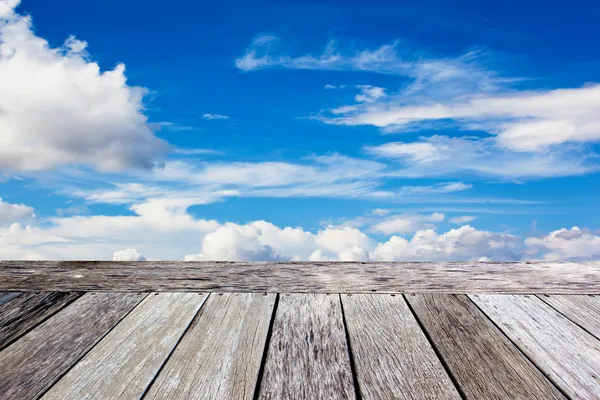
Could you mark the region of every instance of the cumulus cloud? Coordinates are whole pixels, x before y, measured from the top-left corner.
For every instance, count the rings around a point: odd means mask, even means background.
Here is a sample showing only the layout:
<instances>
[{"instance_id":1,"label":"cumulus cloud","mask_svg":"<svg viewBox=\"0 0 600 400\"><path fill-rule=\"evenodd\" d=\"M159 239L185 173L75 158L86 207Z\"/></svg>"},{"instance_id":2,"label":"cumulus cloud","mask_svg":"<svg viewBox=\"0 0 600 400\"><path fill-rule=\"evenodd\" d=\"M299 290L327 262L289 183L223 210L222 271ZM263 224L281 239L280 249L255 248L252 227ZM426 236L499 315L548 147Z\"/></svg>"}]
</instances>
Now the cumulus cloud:
<instances>
[{"instance_id":1,"label":"cumulus cloud","mask_svg":"<svg viewBox=\"0 0 600 400\"><path fill-rule=\"evenodd\" d=\"M46 219L43 225L35 226L16 223L5 229L0 227L0 258L28 259L107 259L117 248L134 248L153 259L176 260L197 250L204 235L218 229L221 225L215 221L194 218L187 211L189 204L178 199L157 199L130 206L130 215L121 215L65 216Z\"/></svg>"},{"instance_id":2,"label":"cumulus cloud","mask_svg":"<svg viewBox=\"0 0 600 400\"><path fill-rule=\"evenodd\" d=\"M0 114L0 170L26 171L47 169L66 164L81 164L90 165L100 170L117 171L129 168L149 168L157 164L167 148L166 143L156 137L146 124L143 102L146 89L127 85L124 64L119 64L113 70L102 71L98 64L90 60L86 42L70 37L58 48L51 47L48 42L33 32L31 18L17 13L13 10L20 2L15 0L0 2Z\"/></svg>"},{"instance_id":3,"label":"cumulus cloud","mask_svg":"<svg viewBox=\"0 0 600 400\"><path fill-rule=\"evenodd\" d=\"M118 251L113 254L113 261L144 261L145 259L140 251L139 251L135 249L129 248L122 250Z\"/></svg>"},{"instance_id":4,"label":"cumulus cloud","mask_svg":"<svg viewBox=\"0 0 600 400\"><path fill-rule=\"evenodd\" d=\"M26 220L30 220L35 218L34 209L30 207L23 204L11 204L3 201L3 200L0 196L0 225L8 223L20 222Z\"/></svg>"},{"instance_id":5,"label":"cumulus cloud","mask_svg":"<svg viewBox=\"0 0 600 400\"><path fill-rule=\"evenodd\" d=\"M551 261L566 260L573 261L600 260L600 236L596 234L588 229L581 229L577 226L570 229L565 228L551 232L545 236L537 238L527 238L525 241L528 255L534 257L541 257L545 260Z\"/></svg>"},{"instance_id":6,"label":"cumulus cloud","mask_svg":"<svg viewBox=\"0 0 600 400\"><path fill-rule=\"evenodd\" d=\"M339 255L339 261L370 261L370 256L368 251L358 246L355 245L343 251Z\"/></svg>"},{"instance_id":7,"label":"cumulus cloud","mask_svg":"<svg viewBox=\"0 0 600 400\"><path fill-rule=\"evenodd\" d=\"M195 255L186 255L185 261L204 260L248 261L277 261L285 259L274 248L269 245L262 243L261 239L262 233L259 227L248 225L243 226L232 224L218 228L215 232L207 234L202 241L202 253Z\"/></svg>"},{"instance_id":8,"label":"cumulus cloud","mask_svg":"<svg viewBox=\"0 0 600 400\"><path fill-rule=\"evenodd\" d=\"M485 256L486 260L499 261L514 261L520 258L520 251L521 241L518 237L503 233L496 233L478 230L467 225L438 235L434 230L426 230L417 232L410 240L397 236L392 236L387 242L379 244L373 253L373 258L377 260L390 261L454 261L477 260Z\"/></svg>"}]
</instances>

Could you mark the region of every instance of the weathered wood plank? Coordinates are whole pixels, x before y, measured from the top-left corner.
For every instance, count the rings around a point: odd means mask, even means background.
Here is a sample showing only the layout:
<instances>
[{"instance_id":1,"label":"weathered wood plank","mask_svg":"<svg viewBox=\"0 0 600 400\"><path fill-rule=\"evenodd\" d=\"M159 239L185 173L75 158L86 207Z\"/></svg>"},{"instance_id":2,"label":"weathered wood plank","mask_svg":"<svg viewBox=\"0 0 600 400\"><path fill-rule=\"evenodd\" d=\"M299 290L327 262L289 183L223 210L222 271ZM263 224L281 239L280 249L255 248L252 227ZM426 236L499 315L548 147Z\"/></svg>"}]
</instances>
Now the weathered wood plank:
<instances>
[{"instance_id":1,"label":"weathered wood plank","mask_svg":"<svg viewBox=\"0 0 600 400\"><path fill-rule=\"evenodd\" d=\"M567 294L571 293L600 294L600 262L572 263L480 263L476 262L458 263L427 262L421 263L350 263L346 262L296 263L156 262L84 262L48 261L42 262L2 261L0 271L0 291L92 291L96 290L117 291L170 291L237 292L313 293L428 293L487 293L491 292Z\"/></svg>"},{"instance_id":2,"label":"weathered wood plank","mask_svg":"<svg viewBox=\"0 0 600 400\"><path fill-rule=\"evenodd\" d=\"M139 399L142 395L185 331L206 299L207 295L200 296L194 293L169 293L160 295L150 295L145 299L99 343L43 396L43 400L120 399Z\"/></svg>"},{"instance_id":3,"label":"weathered wood plank","mask_svg":"<svg viewBox=\"0 0 600 400\"><path fill-rule=\"evenodd\" d=\"M558 386L571 398L584 399L600 399L600 342L568 319L535 296L473 295L472 299L525 354Z\"/></svg>"},{"instance_id":4,"label":"weathered wood plank","mask_svg":"<svg viewBox=\"0 0 600 400\"><path fill-rule=\"evenodd\" d=\"M600 296L576 295L554 295L552 296L537 296L541 299L559 311L569 319L585 329L600 340Z\"/></svg>"},{"instance_id":5,"label":"weathered wood plank","mask_svg":"<svg viewBox=\"0 0 600 400\"><path fill-rule=\"evenodd\" d=\"M0 292L0 306L17 297L23 293L21 292Z\"/></svg>"},{"instance_id":6,"label":"weathered wood plank","mask_svg":"<svg viewBox=\"0 0 600 400\"><path fill-rule=\"evenodd\" d=\"M36 398L50 386L89 350L109 330L143 299L146 294L101 293L84 295L0 352L0 399L5 400L9 399L20 400Z\"/></svg>"},{"instance_id":7,"label":"weathered wood plank","mask_svg":"<svg viewBox=\"0 0 600 400\"><path fill-rule=\"evenodd\" d=\"M341 295L342 299L359 388L363 399L461 399L459 394L402 296L380 295Z\"/></svg>"},{"instance_id":8,"label":"weathered wood plank","mask_svg":"<svg viewBox=\"0 0 600 400\"><path fill-rule=\"evenodd\" d=\"M148 391L144 399L170 400L175 399L252 399L260 367L276 295L250 294L227 294L223 295L211 295Z\"/></svg>"},{"instance_id":9,"label":"weathered wood plank","mask_svg":"<svg viewBox=\"0 0 600 400\"><path fill-rule=\"evenodd\" d=\"M41 293L26 293L13 299L14 300L0 306L0 349L2 349L32 328L69 304L84 293L78 292L43 292Z\"/></svg>"},{"instance_id":10,"label":"weathered wood plank","mask_svg":"<svg viewBox=\"0 0 600 400\"><path fill-rule=\"evenodd\" d=\"M517 399L521 400L552 399L564 399L563 395L554 386L494 325L465 295L406 295L407 299L459 385L467 399Z\"/></svg>"},{"instance_id":11,"label":"weathered wood plank","mask_svg":"<svg viewBox=\"0 0 600 400\"><path fill-rule=\"evenodd\" d=\"M273 325L271 339L268 349L264 373L259 392L259 398L279 400L292 399L355 399L350 360L344 328L339 295L307 294L281 295Z\"/></svg>"}]
</instances>

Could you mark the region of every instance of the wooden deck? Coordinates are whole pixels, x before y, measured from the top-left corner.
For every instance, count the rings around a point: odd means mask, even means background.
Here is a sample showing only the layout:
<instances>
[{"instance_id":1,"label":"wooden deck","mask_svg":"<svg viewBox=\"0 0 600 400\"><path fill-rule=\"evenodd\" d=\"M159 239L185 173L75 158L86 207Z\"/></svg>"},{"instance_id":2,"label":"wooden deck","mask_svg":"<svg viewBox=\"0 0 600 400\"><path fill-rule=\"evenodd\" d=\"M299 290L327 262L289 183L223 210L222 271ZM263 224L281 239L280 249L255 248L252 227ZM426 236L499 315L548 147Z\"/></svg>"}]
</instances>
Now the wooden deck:
<instances>
[{"instance_id":1,"label":"wooden deck","mask_svg":"<svg viewBox=\"0 0 600 400\"><path fill-rule=\"evenodd\" d=\"M600 399L600 264L352 264L80 263L44 263L0 262L0 363L0 399L345 399ZM293 271L303 270L294 285ZM492 271L487 280L478 268ZM219 268L230 271L219 271L211 281L210 273ZM566 266L563 276L557 275L561 265Z\"/></svg>"}]
</instances>

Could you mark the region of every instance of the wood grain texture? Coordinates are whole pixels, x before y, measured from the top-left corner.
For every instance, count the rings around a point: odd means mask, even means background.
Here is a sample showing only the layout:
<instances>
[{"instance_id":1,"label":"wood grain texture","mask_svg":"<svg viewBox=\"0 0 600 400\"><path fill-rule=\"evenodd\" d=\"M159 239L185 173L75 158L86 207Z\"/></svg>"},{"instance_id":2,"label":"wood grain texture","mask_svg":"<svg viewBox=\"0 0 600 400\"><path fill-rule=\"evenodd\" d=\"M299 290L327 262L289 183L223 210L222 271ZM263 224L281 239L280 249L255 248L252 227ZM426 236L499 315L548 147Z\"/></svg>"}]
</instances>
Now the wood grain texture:
<instances>
[{"instance_id":1,"label":"wood grain texture","mask_svg":"<svg viewBox=\"0 0 600 400\"><path fill-rule=\"evenodd\" d=\"M392 399L461 399L459 394L414 317L402 296L380 295L362 295L341 295L342 299L359 388L362 398L367 400Z\"/></svg>"},{"instance_id":2,"label":"wood grain texture","mask_svg":"<svg viewBox=\"0 0 600 400\"><path fill-rule=\"evenodd\" d=\"M298 399L354 399L355 395L350 360L344 328L340 300L338 295L309 294L288 294L281 295L272 329L272 335L268 349L264 373L259 392L259 399L287 400Z\"/></svg>"},{"instance_id":3,"label":"wood grain texture","mask_svg":"<svg viewBox=\"0 0 600 400\"><path fill-rule=\"evenodd\" d=\"M542 300L556 309L569 319L585 329L590 333L600 340L600 296L578 295L555 295L551 296L537 296Z\"/></svg>"},{"instance_id":4,"label":"wood grain texture","mask_svg":"<svg viewBox=\"0 0 600 400\"><path fill-rule=\"evenodd\" d=\"M465 295L426 295L407 295L406 297L467 399L517 399L521 400L552 399L564 399L563 395L554 386L494 325Z\"/></svg>"},{"instance_id":5,"label":"wood grain texture","mask_svg":"<svg viewBox=\"0 0 600 400\"><path fill-rule=\"evenodd\" d=\"M142 395L185 331L208 296L191 293L169 293L158 295L149 295L120 323L41 398L45 400L139 399Z\"/></svg>"},{"instance_id":6,"label":"wood grain texture","mask_svg":"<svg viewBox=\"0 0 600 400\"><path fill-rule=\"evenodd\" d=\"M85 294L3 350L0 355L0 400L10 399L19 400L36 398L49 387L76 362L109 330L143 299L147 294L100 293L102 294Z\"/></svg>"},{"instance_id":7,"label":"wood grain texture","mask_svg":"<svg viewBox=\"0 0 600 400\"><path fill-rule=\"evenodd\" d=\"M276 295L250 294L235 294L215 295L211 294L204 306L159 374L144 398L161 400L176 399L252 399L260 367Z\"/></svg>"},{"instance_id":8,"label":"wood grain texture","mask_svg":"<svg viewBox=\"0 0 600 400\"><path fill-rule=\"evenodd\" d=\"M474 295L472 299L525 354L558 386L570 397L575 399L600 399L600 342L568 319L535 296L518 296Z\"/></svg>"},{"instance_id":9,"label":"wood grain texture","mask_svg":"<svg viewBox=\"0 0 600 400\"><path fill-rule=\"evenodd\" d=\"M26 332L55 313L63 308L82 295L84 293L78 292L43 292L41 293L26 293L13 299L13 300L0 306L0 349L5 347Z\"/></svg>"},{"instance_id":10,"label":"wood grain texture","mask_svg":"<svg viewBox=\"0 0 600 400\"><path fill-rule=\"evenodd\" d=\"M342 262L272 263L188 262L125 262L41 261L37 262L13 261L1 261L0 266L0 291L145 291L253 292L298 293L427 293L501 293L600 294L600 262L572 263L525 263L451 263L433 262L411 263L354 263Z\"/></svg>"},{"instance_id":11,"label":"wood grain texture","mask_svg":"<svg viewBox=\"0 0 600 400\"><path fill-rule=\"evenodd\" d=\"M0 292L0 306L13 299L17 297L23 293L21 292Z\"/></svg>"}]
</instances>

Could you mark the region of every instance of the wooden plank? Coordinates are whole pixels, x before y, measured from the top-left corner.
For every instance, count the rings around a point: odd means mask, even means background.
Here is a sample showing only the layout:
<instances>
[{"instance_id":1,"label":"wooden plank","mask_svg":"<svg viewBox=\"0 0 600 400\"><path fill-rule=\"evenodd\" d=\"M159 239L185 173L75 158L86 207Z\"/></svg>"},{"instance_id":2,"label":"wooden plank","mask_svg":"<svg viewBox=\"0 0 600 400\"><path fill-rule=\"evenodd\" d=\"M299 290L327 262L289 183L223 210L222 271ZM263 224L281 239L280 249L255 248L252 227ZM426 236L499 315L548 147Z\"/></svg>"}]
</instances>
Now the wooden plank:
<instances>
[{"instance_id":1,"label":"wooden plank","mask_svg":"<svg viewBox=\"0 0 600 400\"><path fill-rule=\"evenodd\" d=\"M252 399L260 367L276 295L250 294L226 294L224 295L211 295L204 306L152 385L143 399Z\"/></svg>"},{"instance_id":2,"label":"wooden plank","mask_svg":"<svg viewBox=\"0 0 600 400\"><path fill-rule=\"evenodd\" d=\"M69 304L84 293L78 292L44 292L42 293L26 293L13 299L14 300L0 306L0 349L4 348L32 328Z\"/></svg>"},{"instance_id":3,"label":"wooden plank","mask_svg":"<svg viewBox=\"0 0 600 400\"><path fill-rule=\"evenodd\" d=\"M150 295L142 302L58 382L41 398L45 400L114 399L139 399L142 395L185 331L206 299L207 295L175 293L168 293L160 295Z\"/></svg>"},{"instance_id":4,"label":"wooden plank","mask_svg":"<svg viewBox=\"0 0 600 400\"><path fill-rule=\"evenodd\" d=\"M354 399L355 397L350 360L345 333L340 300L338 295L309 294L288 294L281 295L272 329L272 334L267 355L264 373L258 397L264 399Z\"/></svg>"},{"instance_id":5,"label":"wooden plank","mask_svg":"<svg viewBox=\"0 0 600 400\"><path fill-rule=\"evenodd\" d=\"M415 313L458 383L467 399L518 399L523 400L548 399L564 399L563 395L545 377L494 325L465 295L426 295L407 295L406 297Z\"/></svg>"},{"instance_id":6,"label":"wooden plank","mask_svg":"<svg viewBox=\"0 0 600 400\"><path fill-rule=\"evenodd\" d=\"M559 311L569 319L585 329L600 340L600 296L578 295L554 295L552 296L537 296L541 299Z\"/></svg>"},{"instance_id":7,"label":"wooden plank","mask_svg":"<svg viewBox=\"0 0 600 400\"><path fill-rule=\"evenodd\" d=\"M87 293L47 320L5 349L0 354L0 400L12 399L19 400L36 398L48 388L89 350L103 336L146 296L146 294L98 293L100 294Z\"/></svg>"},{"instance_id":8,"label":"wooden plank","mask_svg":"<svg viewBox=\"0 0 600 400\"><path fill-rule=\"evenodd\" d=\"M526 355L558 386L571 398L584 399L600 399L600 342L568 319L535 296L476 295L471 298Z\"/></svg>"},{"instance_id":9,"label":"wooden plank","mask_svg":"<svg viewBox=\"0 0 600 400\"><path fill-rule=\"evenodd\" d=\"M23 293L21 292L0 292L0 306L17 297Z\"/></svg>"},{"instance_id":10,"label":"wooden plank","mask_svg":"<svg viewBox=\"0 0 600 400\"><path fill-rule=\"evenodd\" d=\"M38 262L2 261L0 271L0 291L95 291L141 291L145 292L168 291L306 293L498 293L600 294L600 262L570 263L525 262L511 263L484 263L476 262L454 263L435 262L407 263L384 263L312 262L300 263L156 262L152 261L144 262L43 261Z\"/></svg>"},{"instance_id":11,"label":"wooden plank","mask_svg":"<svg viewBox=\"0 0 600 400\"><path fill-rule=\"evenodd\" d=\"M363 399L461 399L459 394L402 296L360 294L362 295L343 295L342 299L351 348L353 354L360 393Z\"/></svg>"}]
</instances>

